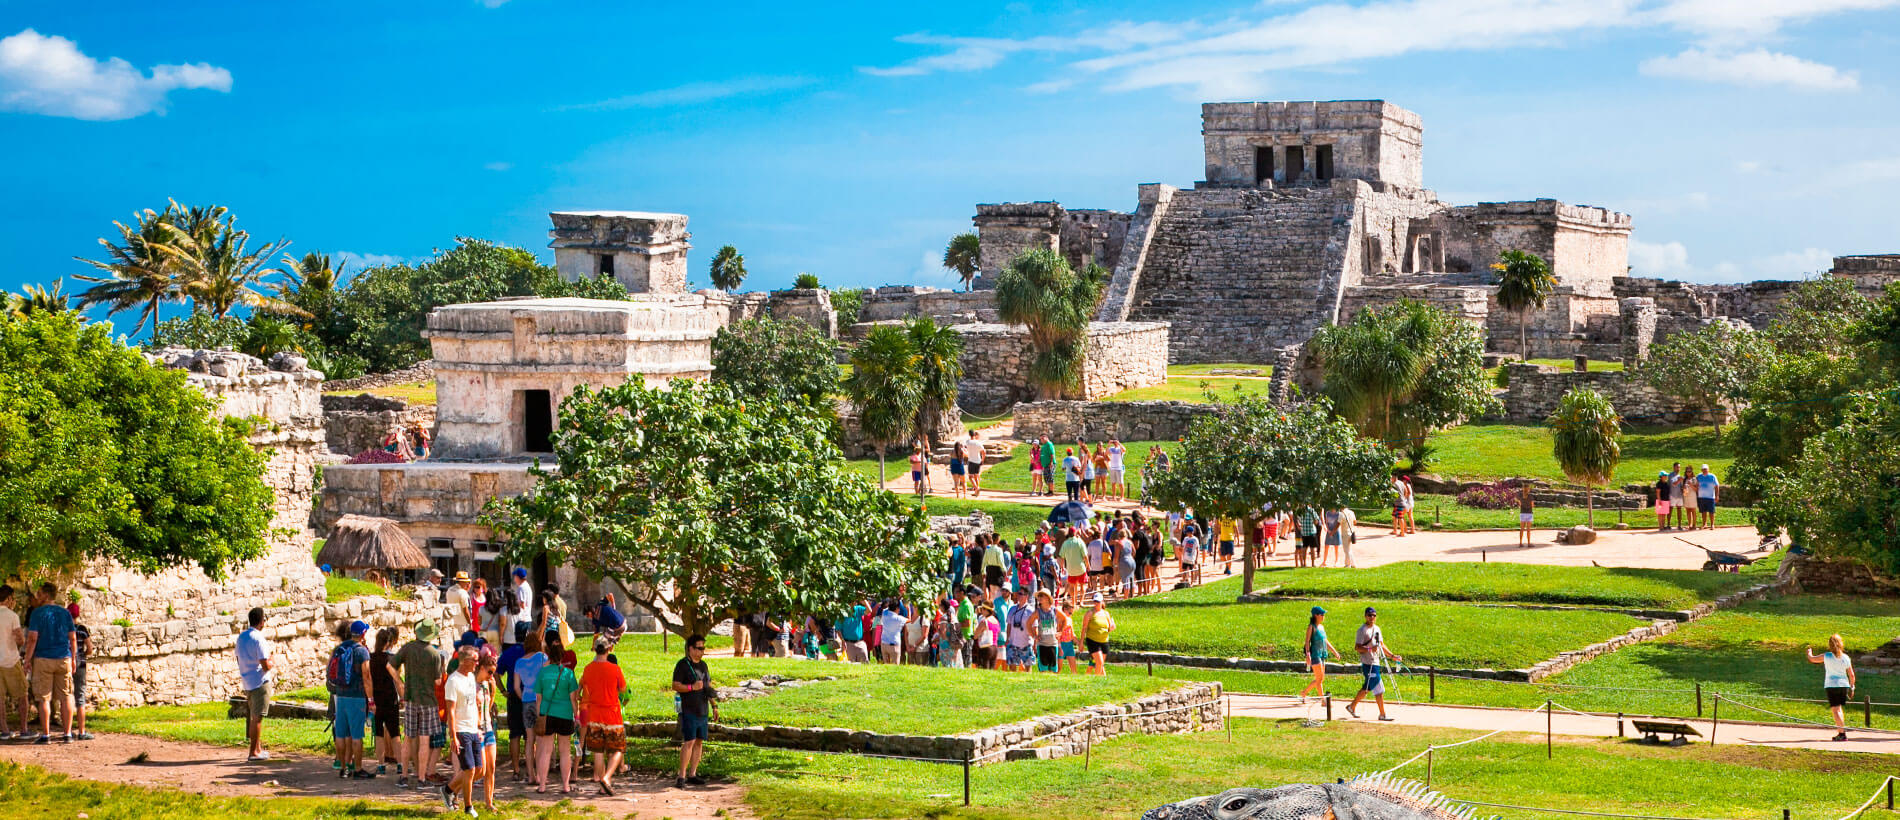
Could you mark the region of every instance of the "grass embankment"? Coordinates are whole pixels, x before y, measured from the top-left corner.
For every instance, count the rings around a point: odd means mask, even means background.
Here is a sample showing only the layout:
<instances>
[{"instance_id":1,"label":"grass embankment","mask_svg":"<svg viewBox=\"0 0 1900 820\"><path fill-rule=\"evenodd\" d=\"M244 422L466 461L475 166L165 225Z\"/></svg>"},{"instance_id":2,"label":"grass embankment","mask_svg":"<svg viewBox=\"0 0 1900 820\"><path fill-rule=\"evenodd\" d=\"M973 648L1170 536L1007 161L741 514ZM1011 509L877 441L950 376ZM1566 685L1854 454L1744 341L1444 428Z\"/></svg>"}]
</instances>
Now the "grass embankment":
<instances>
[{"instance_id":1,"label":"grass embankment","mask_svg":"<svg viewBox=\"0 0 1900 820\"><path fill-rule=\"evenodd\" d=\"M1756 575L1677 570L1549 566L1506 563L1452 563L1416 561L1360 569L1296 568L1263 570L1255 574L1256 589L1274 588L1277 594L1293 596L1406 600L1501 602L1652 609L1683 609L1761 583L1764 579ZM1174 603L1230 603L1239 592L1238 578L1147 598Z\"/></svg>"},{"instance_id":2,"label":"grass embankment","mask_svg":"<svg viewBox=\"0 0 1900 820\"><path fill-rule=\"evenodd\" d=\"M1242 396L1268 393L1271 382L1265 378L1249 377L1243 378L1216 376L1175 376L1170 374L1163 384L1130 389L1099 399L1112 402L1149 401L1176 401L1192 403L1207 403L1220 400L1229 400Z\"/></svg>"},{"instance_id":3,"label":"grass embankment","mask_svg":"<svg viewBox=\"0 0 1900 820\"><path fill-rule=\"evenodd\" d=\"M1621 372L1625 370L1624 363L1620 361L1588 360L1586 367L1587 372ZM1565 372L1574 372L1574 361L1569 359L1534 358L1526 361L1531 364L1554 366ZM1495 383L1503 366L1485 369L1486 374L1490 383Z\"/></svg>"},{"instance_id":4,"label":"grass embankment","mask_svg":"<svg viewBox=\"0 0 1900 820\"><path fill-rule=\"evenodd\" d=\"M399 399L413 405L436 405L436 385L433 379L395 385L361 390L330 391L325 395L356 395L367 393L381 397Z\"/></svg>"},{"instance_id":5,"label":"grass embankment","mask_svg":"<svg viewBox=\"0 0 1900 820\"><path fill-rule=\"evenodd\" d=\"M1215 371L1227 371L1226 375L1248 375L1259 378L1267 378L1271 376L1274 368L1272 364L1241 363L1229 362L1227 363L1173 364L1167 366L1166 372L1169 377L1200 376L1219 376ZM1258 371L1250 374L1236 374L1232 371Z\"/></svg>"},{"instance_id":6,"label":"grass embankment","mask_svg":"<svg viewBox=\"0 0 1900 820\"><path fill-rule=\"evenodd\" d=\"M1554 457L1551 430L1542 424L1508 423L1472 423L1434 434L1428 442L1437 450L1429 469L1438 474L1468 478L1527 477L1568 484ZM1706 426L1627 426L1621 440L1621 458L1610 486L1619 487L1629 484L1653 484L1659 471L1668 471L1672 462L1679 462L1692 471L1707 462L1716 476L1726 478L1734 453Z\"/></svg>"},{"instance_id":7,"label":"grass embankment","mask_svg":"<svg viewBox=\"0 0 1900 820\"><path fill-rule=\"evenodd\" d=\"M1498 511L1458 505L1455 496L1421 493L1416 496L1414 519L1421 530L1430 529L1449 531L1488 530L1516 530L1519 512L1515 506ZM1538 505L1535 512L1534 530L1562 529L1587 523L1591 518L1585 508ZM1717 506L1716 519L1717 526L1746 526L1754 523L1748 509L1728 506ZM1623 510L1621 517L1628 529L1656 529L1656 518L1653 508ZM1392 509L1386 505L1353 507L1361 523L1389 527ZM1595 527L1600 530L1613 528L1618 522L1618 510L1599 507L1594 512ZM1670 548L1693 549L1672 540ZM1693 541L1696 536L1691 532L1675 533Z\"/></svg>"}]
</instances>

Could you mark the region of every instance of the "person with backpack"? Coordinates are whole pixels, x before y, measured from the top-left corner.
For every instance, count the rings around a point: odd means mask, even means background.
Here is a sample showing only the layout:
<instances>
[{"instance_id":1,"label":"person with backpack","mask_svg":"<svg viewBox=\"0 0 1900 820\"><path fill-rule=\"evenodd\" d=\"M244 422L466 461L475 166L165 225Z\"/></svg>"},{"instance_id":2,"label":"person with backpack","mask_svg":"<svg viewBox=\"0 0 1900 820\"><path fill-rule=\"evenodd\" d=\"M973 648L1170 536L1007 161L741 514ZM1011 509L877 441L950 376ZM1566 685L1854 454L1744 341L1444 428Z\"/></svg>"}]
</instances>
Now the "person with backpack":
<instances>
[{"instance_id":1,"label":"person with backpack","mask_svg":"<svg viewBox=\"0 0 1900 820\"><path fill-rule=\"evenodd\" d=\"M430 752L442 732L434 689L442 676L446 660L441 650L435 646L436 627L432 620L424 618L416 623L414 630L414 638L399 649L390 660L389 667L402 707L401 732L405 739L398 745L399 769L398 787L407 787L409 776L414 776L419 787L426 785L435 775L435 758Z\"/></svg>"},{"instance_id":2,"label":"person with backpack","mask_svg":"<svg viewBox=\"0 0 1900 820\"><path fill-rule=\"evenodd\" d=\"M362 642L369 629L365 622L358 620L349 625L346 638L331 651L326 673L326 687L335 700L333 735L339 777L347 779L373 779L376 774L362 768L364 738L371 706L367 688L370 653Z\"/></svg>"}]
</instances>

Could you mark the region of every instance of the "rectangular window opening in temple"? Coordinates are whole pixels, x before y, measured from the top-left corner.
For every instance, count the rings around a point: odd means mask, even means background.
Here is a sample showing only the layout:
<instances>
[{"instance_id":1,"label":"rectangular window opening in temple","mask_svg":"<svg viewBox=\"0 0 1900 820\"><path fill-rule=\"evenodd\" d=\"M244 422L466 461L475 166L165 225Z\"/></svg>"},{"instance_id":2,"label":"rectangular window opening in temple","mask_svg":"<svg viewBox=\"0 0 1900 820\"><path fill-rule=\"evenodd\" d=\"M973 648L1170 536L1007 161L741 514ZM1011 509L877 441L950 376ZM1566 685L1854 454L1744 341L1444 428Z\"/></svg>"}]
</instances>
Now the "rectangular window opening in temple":
<instances>
[{"instance_id":1,"label":"rectangular window opening in temple","mask_svg":"<svg viewBox=\"0 0 1900 820\"><path fill-rule=\"evenodd\" d=\"M1284 181L1290 184L1297 181L1301 178L1305 163L1304 148L1300 146L1288 146L1286 150L1286 155L1284 175Z\"/></svg>"},{"instance_id":2,"label":"rectangular window opening in temple","mask_svg":"<svg viewBox=\"0 0 1900 820\"><path fill-rule=\"evenodd\" d=\"M1321 180L1330 180L1333 176L1333 145L1320 145L1315 147L1315 178Z\"/></svg>"},{"instance_id":3,"label":"rectangular window opening in temple","mask_svg":"<svg viewBox=\"0 0 1900 820\"><path fill-rule=\"evenodd\" d=\"M1255 160L1256 164L1255 179L1256 183L1271 181L1274 176L1274 163L1273 148L1269 146L1255 148Z\"/></svg>"},{"instance_id":4,"label":"rectangular window opening in temple","mask_svg":"<svg viewBox=\"0 0 1900 820\"><path fill-rule=\"evenodd\" d=\"M553 409L550 391L545 390L522 390L523 426L523 451L528 452L552 452L551 437L553 422Z\"/></svg>"}]
</instances>

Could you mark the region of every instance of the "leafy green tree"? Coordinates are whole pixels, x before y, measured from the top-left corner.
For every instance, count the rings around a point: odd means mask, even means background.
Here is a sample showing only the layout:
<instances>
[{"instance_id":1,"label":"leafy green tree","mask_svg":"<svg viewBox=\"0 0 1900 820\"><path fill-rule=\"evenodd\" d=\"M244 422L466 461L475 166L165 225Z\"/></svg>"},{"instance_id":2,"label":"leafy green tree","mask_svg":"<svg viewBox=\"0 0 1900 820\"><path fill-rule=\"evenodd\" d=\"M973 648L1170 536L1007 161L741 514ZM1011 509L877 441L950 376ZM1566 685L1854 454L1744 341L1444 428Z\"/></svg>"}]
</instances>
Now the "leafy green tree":
<instances>
[{"instance_id":1,"label":"leafy green tree","mask_svg":"<svg viewBox=\"0 0 1900 820\"><path fill-rule=\"evenodd\" d=\"M1900 406L1892 399L1893 382L1884 382L1879 393L1869 389L1843 398L1840 424L1805 440L1799 458L1787 469L1767 469L1763 482L1765 489L1757 505L1757 527L1786 527L1793 542L1823 555L1858 559L1888 573L1900 571Z\"/></svg>"},{"instance_id":2,"label":"leafy green tree","mask_svg":"<svg viewBox=\"0 0 1900 820\"><path fill-rule=\"evenodd\" d=\"M624 285L610 275L603 274L590 277L581 277L571 281L557 277L543 284L536 284L535 295L550 298L568 297L615 301L630 301L631 295Z\"/></svg>"},{"instance_id":3,"label":"leafy green tree","mask_svg":"<svg viewBox=\"0 0 1900 820\"><path fill-rule=\"evenodd\" d=\"M943 258L943 267L956 272L966 288L970 286L980 269L980 236L973 232L965 232L953 236L946 247Z\"/></svg>"},{"instance_id":4,"label":"leafy green tree","mask_svg":"<svg viewBox=\"0 0 1900 820\"><path fill-rule=\"evenodd\" d=\"M1717 435L1721 435L1721 424L1734 404L1746 398L1748 388L1772 362L1773 350L1759 333L1723 320L1717 320L1692 331L1679 331L1651 348L1650 358L1641 365L1641 376L1660 392L1679 398L1707 412Z\"/></svg>"},{"instance_id":5,"label":"leafy green tree","mask_svg":"<svg viewBox=\"0 0 1900 820\"><path fill-rule=\"evenodd\" d=\"M951 326L939 325L931 317L925 316L906 321L905 331L916 365L920 389L919 406L913 425L914 438L927 441L934 447L938 442L934 440L935 420L946 411L956 407L960 382L963 375L960 358L964 346L961 334Z\"/></svg>"},{"instance_id":6,"label":"leafy green tree","mask_svg":"<svg viewBox=\"0 0 1900 820\"><path fill-rule=\"evenodd\" d=\"M83 324L76 314L36 314L18 318L0 313L0 576L72 569L91 559L112 559L146 574L192 564L220 579L241 562L265 555L273 495L262 479L265 458L245 441L248 422L211 417L215 402L185 383L185 375L149 363L136 351L113 341L109 324Z\"/></svg>"},{"instance_id":7,"label":"leafy green tree","mask_svg":"<svg viewBox=\"0 0 1900 820\"><path fill-rule=\"evenodd\" d=\"M246 320L231 316L214 317L209 314L195 312L190 314L158 323L145 347L152 350L168 347L180 347L211 350L239 350L251 333Z\"/></svg>"},{"instance_id":8,"label":"leafy green tree","mask_svg":"<svg viewBox=\"0 0 1900 820\"><path fill-rule=\"evenodd\" d=\"M169 208L163 213L147 209L136 213L133 225L117 222L112 223L121 236L117 242L104 238L97 240L106 253L103 260L76 259L105 272L104 276L77 275L78 279L95 284L78 295L80 309L104 304L110 312L139 308L139 318L132 328L133 335L159 322L159 306L165 302L182 300L183 275L173 256L163 250L177 232L169 221L174 212Z\"/></svg>"},{"instance_id":9,"label":"leafy green tree","mask_svg":"<svg viewBox=\"0 0 1900 820\"><path fill-rule=\"evenodd\" d=\"M1874 310L1875 303L1858 292L1851 280L1838 277L1824 276L1799 283L1781 307L1778 315L1763 333L1768 342L1782 355L1797 355L1815 352L1838 356L1851 355L1859 345L1857 333L1862 321Z\"/></svg>"},{"instance_id":10,"label":"leafy green tree","mask_svg":"<svg viewBox=\"0 0 1900 820\"><path fill-rule=\"evenodd\" d=\"M1812 351L1804 353L1778 356L1748 387L1748 403L1740 409L1736 423L1724 437L1736 456L1726 480L1737 488L1758 494L1765 489L1768 472L1794 467L1810 438L1840 425L1844 409L1855 391L1866 386L1868 377L1859 360Z\"/></svg>"},{"instance_id":11,"label":"leafy green tree","mask_svg":"<svg viewBox=\"0 0 1900 820\"><path fill-rule=\"evenodd\" d=\"M796 289L820 289L822 285L818 277L814 274L806 272L799 272L795 278L793 287Z\"/></svg>"},{"instance_id":12,"label":"leafy green tree","mask_svg":"<svg viewBox=\"0 0 1900 820\"><path fill-rule=\"evenodd\" d=\"M1501 307L1518 313L1520 330L1519 357L1528 360L1527 325L1531 308L1542 309L1556 288L1557 281L1548 262L1535 254L1520 250L1508 250L1501 253L1499 261L1491 266L1496 273L1495 282L1498 286L1497 301Z\"/></svg>"},{"instance_id":13,"label":"leafy green tree","mask_svg":"<svg viewBox=\"0 0 1900 820\"><path fill-rule=\"evenodd\" d=\"M830 291L831 301L838 325L842 329L846 329L858 322L867 292L867 288L848 288Z\"/></svg>"},{"instance_id":14,"label":"leafy green tree","mask_svg":"<svg viewBox=\"0 0 1900 820\"><path fill-rule=\"evenodd\" d=\"M936 553L922 548L923 514L847 469L824 420L797 403L741 394L724 384L676 380L668 387L649 387L637 381L601 390L584 388L562 403L554 443L559 471L530 468L537 484L528 495L492 502L485 519L507 538L506 559L520 565L544 554L552 564L572 564L592 577L613 579L629 590L632 601L676 634L706 634L713 625L742 611L774 611L835 617L863 597L888 594L905 582L922 588L937 567Z\"/></svg>"},{"instance_id":15,"label":"leafy green tree","mask_svg":"<svg viewBox=\"0 0 1900 820\"><path fill-rule=\"evenodd\" d=\"M1407 299L1393 305L1360 310L1347 324L1323 327L1310 344L1319 359L1324 376L1322 389L1342 415L1351 421L1361 434L1412 454L1415 469L1422 468L1427 434L1497 409L1498 404L1483 366L1484 332L1480 327L1434 307Z\"/></svg>"},{"instance_id":16,"label":"leafy green tree","mask_svg":"<svg viewBox=\"0 0 1900 820\"><path fill-rule=\"evenodd\" d=\"M884 454L888 446L902 440L915 427L924 398L925 386L918 365L918 356L905 329L889 325L879 325L851 353L852 374L845 382L846 391L856 406L861 430L865 439L877 445L880 487L885 479Z\"/></svg>"},{"instance_id":17,"label":"leafy green tree","mask_svg":"<svg viewBox=\"0 0 1900 820\"><path fill-rule=\"evenodd\" d=\"M814 409L827 418L834 415L833 397L840 391L835 342L802 322L749 318L720 329L712 342L713 379L731 386L741 395L778 397Z\"/></svg>"},{"instance_id":18,"label":"leafy green tree","mask_svg":"<svg viewBox=\"0 0 1900 820\"><path fill-rule=\"evenodd\" d=\"M429 356L428 344L421 336L429 312L443 305L494 300L499 297L560 293L565 287L554 268L541 264L531 252L478 239L460 238L456 247L439 253L422 264L378 266L357 273L345 291L338 307L346 335L341 340L326 340L326 348L334 353L360 356L375 373L404 368Z\"/></svg>"},{"instance_id":19,"label":"leafy green tree","mask_svg":"<svg viewBox=\"0 0 1900 820\"><path fill-rule=\"evenodd\" d=\"M725 245L718 250L711 262L710 271L710 280L714 287L722 291L733 291L740 287L747 274L743 256L731 245Z\"/></svg>"},{"instance_id":20,"label":"leafy green tree","mask_svg":"<svg viewBox=\"0 0 1900 820\"><path fill-rule=\"evenodd\" d=\"M1595 489L1607 485L1611 480L1620 457L1620 417L1608 398L1594 389L1580 388L1568 391L1547 421L1553 432L1553 454L1568 479L1584 486L1586 491L1587 524L1593 527L1593 494Z\"/></svg>"},{"instance_id":21,"label":"leafy green tree","mask_svg":"<svg viewBox=\"0 0 1900 820\"><path fill-rule=\"evenodd\" d=\"M1025 251L1010 262L998 276L996 298L1000 316L1008 324L1026 326L1036 357L1031 366L1031 375L1038 385L1041 398L1057 398L1072 393L1081 382L1088 324L1101 298L1108 273L1094 263L1078 274L1058 252L1044 247Z\"/></svg>"},{"instance_id":22,"label":"leafy green tree","mask_svg":"<svg viewBox=\"0 0 1900 820\"><path fill-rule=\"evenodd\" d=\"M1249 540L1255 523L1269 504L1273 509L1295 511L1308 505L1323 509L1381 500L1387 495L1394 460L1390 450L1373 441L1362 439L1348 422L1334 416L1328 401L1322 398L1287 410L1274 405L1263 396L1248 395L1218 406L1222 411L1198 417L1175 451L1171 469L1150 477L1146 486L1163 508L1190 505L1200 517L1228 517L1248 521L1242 531ZM1242 594L1252 592L1255 567L1252 548L1244 550Z\"/></svg>"}]
</instances>

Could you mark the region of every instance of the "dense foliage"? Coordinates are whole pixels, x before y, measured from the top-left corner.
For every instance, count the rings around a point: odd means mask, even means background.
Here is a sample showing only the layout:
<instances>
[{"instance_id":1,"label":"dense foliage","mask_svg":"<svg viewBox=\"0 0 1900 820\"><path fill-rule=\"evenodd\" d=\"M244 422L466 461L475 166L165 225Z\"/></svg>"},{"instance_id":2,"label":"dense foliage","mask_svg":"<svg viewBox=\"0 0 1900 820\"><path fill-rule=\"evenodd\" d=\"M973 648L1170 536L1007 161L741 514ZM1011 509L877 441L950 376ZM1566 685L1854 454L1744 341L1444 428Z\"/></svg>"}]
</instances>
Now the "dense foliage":
<instances>
[{"instance_id":1,"label":"dense foliage","mask_svg":"<svg viewBox=\"0 0 1900 820\"><path fill-rule=\"evenodd\" d=\"M868 288L847 288L830 291L831 303L841 332L858 322Z\"/></svg>"},{"instance_id":2,"label":"dense foliage","mask_svg":"<svg viewBox=\"0 0 1900 820\"><path fill-rule=\"evenodd\" d=\"M860 598L890 594L905 582L923 588L937 562L935 551L921 548L923 514L848 469L831 437L829 423L798 402L740 394L728 385L679 380L664 388L633 382L600 390L584 388L562 403L554 442L559 471L531 468L537 484L529 494L492 503L486 518L507 540L507 560L521 565L542 554L553 564L572 564L593 577L613 578L630 591L631 600L677 634L705 633L713 624L746 610L838 617Z\"/></svg>"},{"instance_id":3,"label":"dense foliage","mask_svg":"<svg viewBox=\"0 0 1900 820\"><path fill-rule=\"evenodd\" d=\"M1101 297L1109 274L1093 263L1077 273L1059 253L1046 247L1026 251L1011 261L999 275L995 291L1000 317L1008 324L1026 326L1036 357L1030 367L1031 378L1038 384L1042 398L1060 398L1070 394L1080 386L1086 349L1086 330Z\"/></svg>"},{"instance_id":4,"label":"dense foliage","mask_svg":"<svg viewBox=\"0 0 1900 820\"><path fill-rule=\"evenodd\" d=\"M1496 409L1498 404L1483 365L1484 329L1437 308L1406 299L1390 306L1361 310L1347 324L1323 327L1310 343L1324 373L1322 391L1333 399L1335 408L1364 435L1413 455L1413 468L1420 468L1427 434Z\"/></svg>"},{"instance_id":5,"label":"dense foliage","mask_svg":"<svg viewBox=\"0 0 1900 820\"><path fill-rule=\"evenodd\" d=\"M806 272L801 272L796 275L794 282L793 287L797 289L818 289L823 287L817 275Z\"/></svg>"},{"instance_id":6,"label":"dense foliage","mask_svg":"<svg viewBox=\"0 0 1900 820\"><path fill-rule=\"evenodd\" d=\"M1609 484L1621 455L1620 436L1620 418L1609 399L1595 389L1579 388L1567 391L1547 421L1553 432L1553 454L1568 479L1586 487L1586 507L1589 523L1593 526L1593 490Z\"/></svg>"},{"instance_id":7,"label":"dense foliage","mask_svg":"<svg viewBox=\"0 0 1900 820\"><path fill-rule=\"evenodd\" d=\"M1260 396L1246 396L1196 420L1175 451L1171 469L1148 477L1147 489L1164 509L1182 505L1192 507L1199 516L1256 519L1264 509L1336 508L1385 498L1390 489L1391 451L1376 442L1360 438L1352 425L1335 416L1324 398L1286 411ZM1245 550L1243 590L1251 591L1253 581L1253 550ZM1242 528L1250 539L1252 526Z\"/></svg>"},{"instance_id":8,"label":"dense foliage","mask_svg":"<svg viewBox=\"0 0 1900 820\"><path fill-rule=\"evenodd\" d=\"M73 568L87 560L106 557L145 573L194 564L214 578L266 552L273 495L261 480L265 458L245 441L246 421L212 418L213 401L185 383L185 375L148 363L138 352L112 340L109 325L83 323L78 315L39 313L21 318L0 314L0 576Z\"/></svg>"},{"instance_id":9,"label":"dense foliage","mask_svg":"<svg viewBox=\"0 0 1900 820\"><path fill-rule=\"evenodd\" d=\"M904 329L914 360L920 387L919 400L912 424L915 438L928 441L932 446L936 445L933 421L947 411L956 408L963 371L960 359L963 348L963 340L960 333L950 326L937 324L933 318L926 316L910 319L905 324Z\"/></svg>"},{"instance_id":10,"label":"dense foliage","mask_svg":"<svg viewBox=\"0 0 1900 820\"><path fill-rule=\"evenodd\" d=\"M828 417L834 413L833 397L839 390L839 375L834 342L803 322L749 318L720 329L712 342L713 379L732 386L740 395L777 397L809 407Z\"/></svg>"},{"instance_id":11,"label":"dense foliage","mask_svg":"<svg viewBox=\"0 0 1900 820\"><path fill-rule=\"evenodd\" d=\"M1724 319L1717 319L1695 330L1674 333L1651 348L1649 358L1641 365L1641 375L1660 392L1679 398L1706 412L1717 435L1731 408L1746 398L1747 389L1771 363L1773 349L1762 334Z\"/></svg>"},{"instance_id":12,"label":"dense foliage","mask_svg":"<svg viewBox=\"0 0 1900 820\"><path fill-rule=\"evenodd\" d=\"M1523 482L1518 479L1502 479L1468 487L1456 495L1456 503L1460 505L1489 510L1501 510L1516 507L1519 503L1519 488Z\"/></svg>"},{"instance_id":13,"label":"dense foliage","mask_svg":"<svg viewBox=\"0 0 1900 820\"><path fill-rule=\"evenodd\" d=\"M852 374L845 380L845 388L856 409L859 426L865 439L877 446L880 484L884 479L884 449L912 434L924 400L925 386L917 352L904 328L879 324L851 352Z\"/></svg>"}]
</instances>

